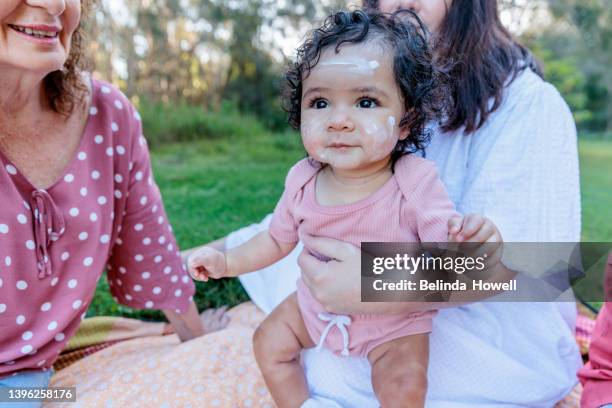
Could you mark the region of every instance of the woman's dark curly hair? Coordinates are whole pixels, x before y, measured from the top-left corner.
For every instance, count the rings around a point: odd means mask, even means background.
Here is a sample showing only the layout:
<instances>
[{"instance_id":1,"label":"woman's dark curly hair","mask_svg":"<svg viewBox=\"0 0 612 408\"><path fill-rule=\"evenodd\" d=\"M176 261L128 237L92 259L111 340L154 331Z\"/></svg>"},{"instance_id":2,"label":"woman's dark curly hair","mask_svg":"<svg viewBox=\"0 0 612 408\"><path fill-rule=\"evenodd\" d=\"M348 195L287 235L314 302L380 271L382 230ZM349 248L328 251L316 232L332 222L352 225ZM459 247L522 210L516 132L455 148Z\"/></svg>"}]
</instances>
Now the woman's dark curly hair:
<instances>
[{"instance_id":1,"label":"woman's dark curly hair","mask_svg":"<svg viewBox=\"0 0 612 408\"><path fill-rule=\"evenodd\" d=\"M392 154L393 163L402 155L424 149L429 139L429 132L425 125L428 121L440 115L444 106L444 93L440 88L442 72L436 65L429 48L426 29L414 12L404 10L391 14L386 14L373 10L357 10L351 11L339 11L329 16L321 27L311 31L304 42L297 50L297 60L290 67L286 75L286 84L283 100L283 107L287 111L289 125L298 130L301 123L301 105L303 81L318 63L323 50L333 45L337 54L342 44L354 44L375 41L388 48L393 58L393 68L397 85L403 100L405 113L399 123L400 128L409 130L408 138L399 141Z\"/></svg>"},{"instance_id":2,"label":"woman's dark curly hair","mask_svg":"<svg viewBox=\"0 0 612 408\"><path fill-rule=\"evenodd\" d=\"M56 112L66 115L70 115L73 111L76 105L83 100L88 91L88 85L83 81L82 74L83 62L84 34L80 21L78 26L74 32L71 39L70 53L61 70L53 71L46 76L43 81L45 91L51 107ZM81 9L82 7L81 22L95 0L81 0Z\"/></svg>"}]
</instances>

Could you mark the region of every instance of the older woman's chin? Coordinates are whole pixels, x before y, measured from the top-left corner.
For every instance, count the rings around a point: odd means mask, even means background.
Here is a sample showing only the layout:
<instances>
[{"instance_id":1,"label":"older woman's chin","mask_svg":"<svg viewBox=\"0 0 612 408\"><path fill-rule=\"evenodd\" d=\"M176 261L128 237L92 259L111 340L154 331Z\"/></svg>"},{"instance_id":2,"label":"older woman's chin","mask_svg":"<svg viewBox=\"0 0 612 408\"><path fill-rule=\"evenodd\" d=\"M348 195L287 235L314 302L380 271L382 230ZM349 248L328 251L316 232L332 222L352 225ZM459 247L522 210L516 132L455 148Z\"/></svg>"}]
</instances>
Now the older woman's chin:
<instances>
[{"instance_id":1,"label":"older woman's chin","mask_svg":"<svg viewBox=\"0 0 612 408\"><path fill-rule=\"evenodd\" d=\"M29 73L37 73L43 76L54 71L61 70L69 56L70 44L66 45L60 43L53 47L45 46L38 46L22 40L23 44L17 47L17 42L14 38L13 41L9 41L5 50L0 49L0 65L5 69L15 69L23 72L24 74Z\"/></svg>"},{"instance_id":2,"label":"older woman's chin","mask_svg":"<svg viewBox=\"0 0 612 408\"><path fill-rule=\"evenodd\" d=\"M9 64L1 64L6 67L7 65L12 66L16 69L20 69L24 73L35 73L39 74L43 77L52 72L60 70L63 68L66 61L66 56L58 53L39 53L42 55L19 55L20 53L16 55L13 55Z\"/></svg>"}]
</instances>

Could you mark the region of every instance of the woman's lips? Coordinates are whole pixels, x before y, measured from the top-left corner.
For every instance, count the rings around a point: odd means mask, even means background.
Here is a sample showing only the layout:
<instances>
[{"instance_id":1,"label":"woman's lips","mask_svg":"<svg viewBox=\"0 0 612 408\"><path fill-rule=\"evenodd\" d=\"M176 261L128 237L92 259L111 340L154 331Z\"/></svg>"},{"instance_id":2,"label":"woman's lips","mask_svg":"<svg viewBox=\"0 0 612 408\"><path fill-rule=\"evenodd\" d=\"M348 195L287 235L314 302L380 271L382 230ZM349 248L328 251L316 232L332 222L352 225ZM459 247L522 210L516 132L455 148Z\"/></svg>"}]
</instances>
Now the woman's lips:
<instances>
[{"instance_id":1,"label":"woman's lips","mask_svg":"<svg viewBox=\"0 0 612 408\"><path fill-rule=\"evenodd\" d=\"M29 26L24 26L9 24L10 28L19 35L29 40L39 44L52 45L56 44L58 42L60 29L56 27L52 26L41 25Z\"/></svg>"}]
</instances>

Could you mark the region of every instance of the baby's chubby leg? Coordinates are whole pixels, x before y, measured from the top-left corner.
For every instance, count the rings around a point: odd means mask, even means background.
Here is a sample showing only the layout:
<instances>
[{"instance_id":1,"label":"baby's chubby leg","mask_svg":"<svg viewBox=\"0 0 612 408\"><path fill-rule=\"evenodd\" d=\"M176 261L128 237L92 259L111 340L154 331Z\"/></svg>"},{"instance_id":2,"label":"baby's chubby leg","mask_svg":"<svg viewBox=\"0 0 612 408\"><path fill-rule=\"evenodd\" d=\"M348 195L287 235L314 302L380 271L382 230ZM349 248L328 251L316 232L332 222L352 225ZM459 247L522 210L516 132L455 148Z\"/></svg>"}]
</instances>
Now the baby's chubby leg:
<instances>
[{"instance_id":1,"label":"baby's chubby leg","mask_svg":"<svg viewBox=\"0 0 612 408\"><path fill-rule=\"evenodd\" d=\"M276 404L281 408L286 408L300 407L309 396L308 389L303 369L300 363L300 353L302 349L314 347L314 343L308 333L298 306L297 295L294 293L289 296L278 306L272 312L255 331L253 339L254 352L258 364L268 388Z\"/></svg>"},{"instance_id":2,"label":"baby's chubby leg","mask_svg":"<svg viewBox=\"0 0 612 408\"><path fill-rule=\"evenodd\" d=\"M429 352L429 335L425 333L401 337L382 344L373 349L368 355L372 370L372 380L373 388L382 408L409 408L424 407L427 390L427 372Z\"/></svg>"}]
</instances>

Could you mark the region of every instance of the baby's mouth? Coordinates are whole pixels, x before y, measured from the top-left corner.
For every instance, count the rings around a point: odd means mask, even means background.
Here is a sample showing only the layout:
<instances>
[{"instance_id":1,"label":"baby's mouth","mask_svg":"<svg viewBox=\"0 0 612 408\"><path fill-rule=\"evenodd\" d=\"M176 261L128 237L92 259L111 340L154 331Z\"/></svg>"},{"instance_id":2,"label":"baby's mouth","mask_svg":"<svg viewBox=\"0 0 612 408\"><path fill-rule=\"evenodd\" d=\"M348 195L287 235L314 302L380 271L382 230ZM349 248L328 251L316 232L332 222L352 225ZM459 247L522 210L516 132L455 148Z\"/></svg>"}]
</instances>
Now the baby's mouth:
<instances>
[{"instance_id":1,"label":"baby's mouth","mask_svg":"<svg viewBox=\"0 0 612 408\"><path fill-rule=\"evenodd\" d=\"M354 147L353 145L350 145L342 143L333 143L329 145L330 148L334 148L338 149Z\"/></svg>"},{"instance_id":2,"label":"baby's mouth","mask_svg":"<svg viewBox=\"0 0 612 408\"><path fill-rule=\"evenodd\" d=\"M55 38L59 35L59 31L49 31L33 29L32 28L9 24L10 28L23 34L28 35L34 38L42 39L46 39Z\"/></svg>"}]
</instances>

